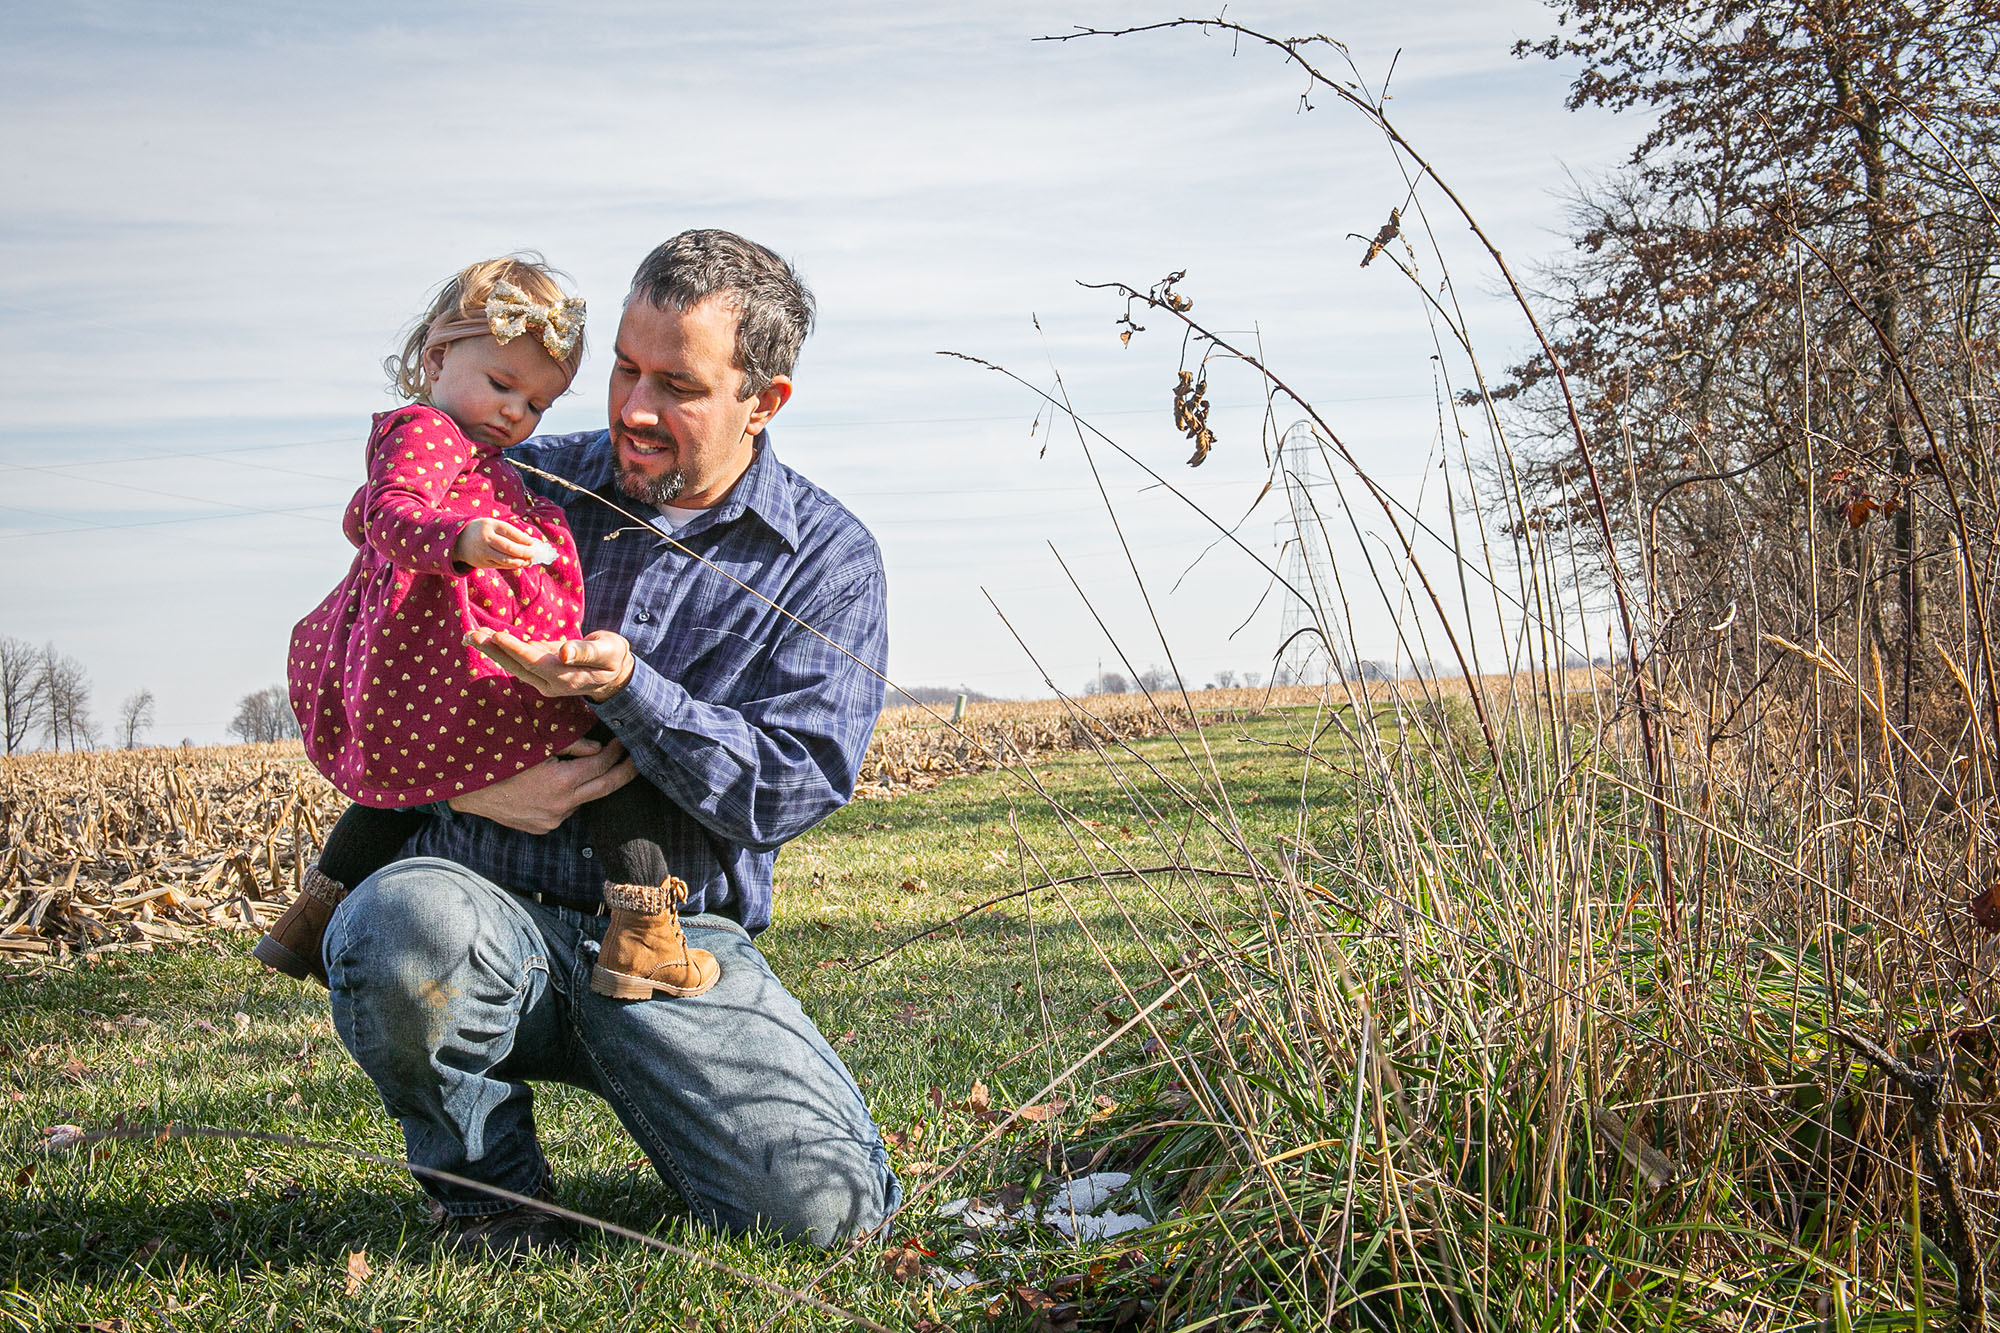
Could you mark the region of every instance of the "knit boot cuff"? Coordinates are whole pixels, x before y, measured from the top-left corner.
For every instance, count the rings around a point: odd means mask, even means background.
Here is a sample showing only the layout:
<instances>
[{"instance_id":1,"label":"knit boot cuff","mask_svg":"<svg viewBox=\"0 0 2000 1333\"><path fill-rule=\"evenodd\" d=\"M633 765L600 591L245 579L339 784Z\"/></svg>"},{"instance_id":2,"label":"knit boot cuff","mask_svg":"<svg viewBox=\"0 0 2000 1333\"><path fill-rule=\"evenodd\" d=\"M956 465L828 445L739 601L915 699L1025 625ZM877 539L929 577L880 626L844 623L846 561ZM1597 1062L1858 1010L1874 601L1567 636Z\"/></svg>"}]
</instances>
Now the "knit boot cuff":
<instances>
[{"instance_id":1,"label":"knit boot cuff","mask_svg":"<svg viewBox=\"0 0 2000 1333\"><path fill-rule=\"evenodd\" d=\"M661 886L609 883L604 886L605 900L612 908L645 915L658 915L677 911L687 894L686 883L671 875Z\"/></svg>"},{"instance_id":2,"label":"knit boot cuff","mask_svg":"<svg viewBox=\"0 0 2000 1333\"><path fill-rule=\"evenodd\" d=\"M300 891L303 895L313 897L331 906L337 906L347 894L347 888L323 874L316 864L307 868L303 875Z\"/></svg>"}]
</instances>

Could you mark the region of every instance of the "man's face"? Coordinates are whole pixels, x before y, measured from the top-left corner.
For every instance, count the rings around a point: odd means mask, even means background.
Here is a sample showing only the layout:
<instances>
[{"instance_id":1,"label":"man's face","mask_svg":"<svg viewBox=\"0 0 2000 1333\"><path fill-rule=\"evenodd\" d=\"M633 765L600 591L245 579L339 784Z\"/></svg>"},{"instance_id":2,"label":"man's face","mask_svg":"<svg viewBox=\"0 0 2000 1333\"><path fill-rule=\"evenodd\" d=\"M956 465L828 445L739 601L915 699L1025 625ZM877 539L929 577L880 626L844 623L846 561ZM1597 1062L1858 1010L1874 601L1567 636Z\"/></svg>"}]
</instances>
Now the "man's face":
<instances>
[{"instance_id":1,"label":"man's face","mask_svg":"<svg viewBox=\"0 0 2000 1333\"><path fill-rule=\"evenodd\" d=\"M748 468L754 453L754 437L790 396L790 379L778 376L763 392L745 400L737 396L744 380L734 354L739 314L731 301L719 295L701 301L688 310L661 309L638 297L628 302L620 322L609 389L609 423L621 492L649 504L705 508L720 502Z\"/></svg>"}]
</instances>

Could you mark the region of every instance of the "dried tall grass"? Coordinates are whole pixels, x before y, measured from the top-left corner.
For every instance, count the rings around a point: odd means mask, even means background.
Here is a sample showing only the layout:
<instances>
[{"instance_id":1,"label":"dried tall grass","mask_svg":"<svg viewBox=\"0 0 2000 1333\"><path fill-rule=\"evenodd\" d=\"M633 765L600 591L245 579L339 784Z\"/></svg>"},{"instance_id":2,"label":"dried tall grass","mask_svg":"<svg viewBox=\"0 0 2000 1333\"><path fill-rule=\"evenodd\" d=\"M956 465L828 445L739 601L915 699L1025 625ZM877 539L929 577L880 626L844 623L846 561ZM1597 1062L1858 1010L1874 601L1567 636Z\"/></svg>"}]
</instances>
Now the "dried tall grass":
<instances>
[{"instance_id":1,"label":"dried tall grass","mask_svg":"<svg viewBox=\"0 0 2000 1333\"><path fill-rule=\"evenodd\" d=\"M2000 482L1985 468L1933 523L1931 689L1903 690L1861 607L1818 598L1845 575L1830 537L1801 589L1725 585L1700 550L1654 550L1637 570L1598 501L1598 532L1530 523L1503 420L1443 402L1449 490L1474 468L1469 440L1483 439L1502 493L1452 491L1450 535L1426 529L1344 449L1333 426L1256 355L1194 317L1169 283L1113 290L1184 336L1185 359L1247 367L1276 402L1309 420L1346 504L1400 556L1345 575L1346 597L1378 598L1395 612L1401 661L1502 659L1501 687L1473 691L1408 680L1386 691L1394 727L1343 723L1378 687L1338 679L1299 759L1301 783L1347 818L1316 823L1302 800L1296 837L1268 847L1246 839L1198 733L1185 738L1168 809L1132 808L1185 861L1254 875L1257 891L1240 909L1184 891L1180 876L1105 863L1104 889L1185 914L1184 947L1119 980L1135 1001L1177 989L1185 1017L1146 1012L1160 1089L1155 1111L1128 1131L1147 1153L1138 1169L1173 1205L1153 1257L1170 1279L1149 1323L1163 1327L1519 1329L1984 1327L2000 1172L2000 1031L1990 1014L1995 948L1964 908L1995 876L2000 664L1986 629L2000 614L1988 566L2000 525ZM1476 220L1367 97L1306 63L1301 44L1273 42L1293 67L1387 138L1411 179L1404 240L1442 263L1424 208L1441 204L1480 235ZM1418 294L1444 346L1472 350L1449 278ZM1348 603L1330 589L1303 589L1326 643L1355 642ZM1609 621L1616 672L1554 672ZM1138 454L1078 420L1079 448L1121 456L1172 489ZM1220 19L1200 24L1254 42L1272 39ZM1072 924L1096 937L1112 927L1079 914ZM1480 382L1474 359L1448 372Z\"/></svg>"}]
</instances>

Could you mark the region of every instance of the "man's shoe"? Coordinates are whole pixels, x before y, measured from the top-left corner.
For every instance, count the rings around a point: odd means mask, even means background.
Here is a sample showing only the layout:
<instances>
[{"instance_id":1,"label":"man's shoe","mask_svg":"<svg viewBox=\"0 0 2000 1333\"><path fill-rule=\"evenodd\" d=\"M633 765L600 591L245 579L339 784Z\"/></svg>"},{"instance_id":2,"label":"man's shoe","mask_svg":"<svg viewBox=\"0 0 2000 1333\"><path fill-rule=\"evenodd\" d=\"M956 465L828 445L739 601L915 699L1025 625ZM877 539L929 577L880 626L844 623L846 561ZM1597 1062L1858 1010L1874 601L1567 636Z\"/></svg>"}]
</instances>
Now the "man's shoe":
<instances>
[{"instance_id":1,"label":"man's shoe","mask_svg":"<svg viewBox=\"0 0 2000 1333\"><path fill-rule=\"evenodd\" d=\"M589 981L592 992L618 999L645 1000L660 994L677 997L697 996L711 989L720 978L720 965L710 952L688 946L677 912L688 891L683 881L671 876L659 887L608 883L604 889L610 921Z\"/></svg>"},{"instance_id":2,"label":"man's shoe","mask_svg":"<svg viewBox=\"0 0 2000 1333\"><path fill-rule=\"evenodd\" d=\"M299 893L252 949L253 957L270 967L298 979L312 978L324 985L328 983L321 951L322 936L335 907L346 896L347 888L323 875L316 864L305 871Z\"/></svg>"},{"instance_id":3,"label":"man's shoe","mask_svg":"<svg viewBox=\"0 0 2000 1333\"><path fill-rule=\"evenodd\" d=\"M559 1256L574 1254L578 1246L575 1229L568 1220L532 1204L519 1204L502 1212L474 1217L446 1217L443 1224L445 1242L465 1258L517 1261L536 1253Z\"/></svg>"}]
</instances>

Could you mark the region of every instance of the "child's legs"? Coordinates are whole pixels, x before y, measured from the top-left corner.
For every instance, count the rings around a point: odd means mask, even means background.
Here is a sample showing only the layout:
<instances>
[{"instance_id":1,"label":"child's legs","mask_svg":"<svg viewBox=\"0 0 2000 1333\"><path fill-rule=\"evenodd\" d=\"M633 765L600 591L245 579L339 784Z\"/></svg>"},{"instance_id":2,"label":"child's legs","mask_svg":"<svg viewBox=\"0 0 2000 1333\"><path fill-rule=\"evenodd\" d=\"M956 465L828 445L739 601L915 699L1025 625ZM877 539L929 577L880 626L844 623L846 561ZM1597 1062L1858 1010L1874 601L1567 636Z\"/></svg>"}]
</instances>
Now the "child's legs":
<instances>
[{"instance_id":1,"label":"child's legs","mask_svg":"<svg viewBox=\"0 0 2000 1333\"><path fill-rule=\"evenodd\" d=\"M589 984L593 994L624 1000L699 996L714 986L719 978L718 962L711 952L690 947L677 915L685 900L685 886L672 875L658 838L671 819L666 797L650 783L640 778L583 808L584 831L605 874L604 896L611 913Z\"/></svg>"},{"instance_id":2,"label":"child's legs","mask_svg":"<svg viewBox=\"0 0 2000 1333\"><path fill-rule=\"evenodd\" d=\"M658 840L666 821L666 797L646 779L637 778L609 795L582 807L586 838L600 859L606 883L659 887L671 874Z\"/></svg>"},{"instance_id":3,"label":"child's legs","mask_svg":"<svg viewBox=\"0 0 2000 1333\"><path fill-rule=\"evenodd\" d=\"M356 803L349 806L327 837L317 862L321 874L350 890L379 869L397 859L405 842L416 830L426 816L419 810L378 809Z\"/></svg>"}]
</instances>

